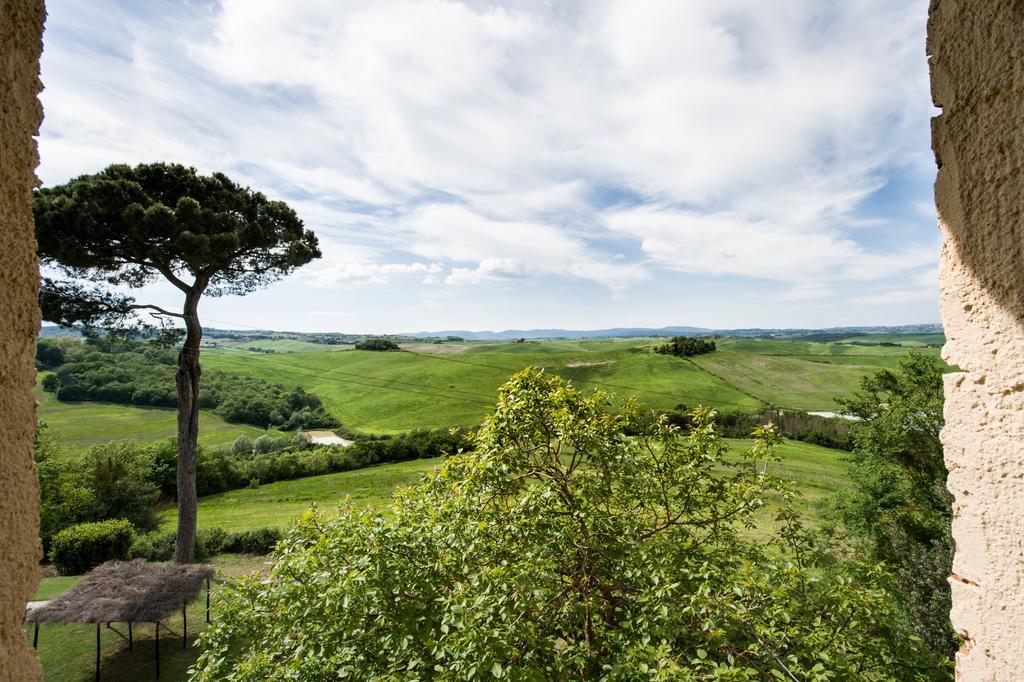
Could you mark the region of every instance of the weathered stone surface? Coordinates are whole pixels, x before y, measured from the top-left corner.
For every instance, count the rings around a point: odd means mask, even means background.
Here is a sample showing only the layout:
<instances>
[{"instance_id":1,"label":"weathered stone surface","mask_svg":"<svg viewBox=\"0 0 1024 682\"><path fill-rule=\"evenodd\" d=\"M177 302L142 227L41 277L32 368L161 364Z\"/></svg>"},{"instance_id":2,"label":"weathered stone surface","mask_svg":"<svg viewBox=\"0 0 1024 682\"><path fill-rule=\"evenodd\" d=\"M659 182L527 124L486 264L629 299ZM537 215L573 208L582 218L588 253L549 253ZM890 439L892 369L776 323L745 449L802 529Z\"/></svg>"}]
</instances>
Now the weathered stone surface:
<instances>
[{"instance_id":1,"label":"weathered stone surface","mask_svg":"<svg viewBox=\"0 0 1024 682\"><path fill-rule=\"evenodd\" d=\"M0 0L0 293L0 452L0 654L0 680L38 680L41 675L35 656L27 646L22 626L26 603L31 597L39 581L40 544L38 537L39 494L31 449L36 419L33 394L35 341L40 321L36 298L38 279L33 222L30 203L38 157L34 138L43 115L37 97L41 86L38 78L41 37L45 13L42 0Z\"/></svg>"},{"instance_id":2,"label":"weathered stone surface","mask_svg":"<svg viewBox=\"0 0 1024 682\"><path fill-rule=\"evenodd\" d=\"M946 376L946 426L942 435L954 504L953 624L967 642L957 657L959 680L1024 680L1024 3L1020 0L933 0L930 10L928 46L934 102L944 110L933 122L933 145L939 170L935 188L943 240L940 269L942 317L948 339L943 356L964 371Z\"/></svg>"}]
</instances>

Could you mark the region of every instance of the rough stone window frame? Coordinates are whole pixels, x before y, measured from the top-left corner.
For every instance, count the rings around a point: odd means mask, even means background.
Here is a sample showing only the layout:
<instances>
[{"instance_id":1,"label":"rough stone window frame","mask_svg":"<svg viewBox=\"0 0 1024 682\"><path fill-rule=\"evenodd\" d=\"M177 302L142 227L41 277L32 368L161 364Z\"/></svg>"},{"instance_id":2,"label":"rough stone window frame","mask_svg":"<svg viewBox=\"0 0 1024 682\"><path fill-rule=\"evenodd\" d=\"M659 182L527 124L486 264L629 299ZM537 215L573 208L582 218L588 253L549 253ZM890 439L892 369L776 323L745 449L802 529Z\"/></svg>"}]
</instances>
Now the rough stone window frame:
<instances>
[{"instance_id":1,"label":"rough stone window frame","mask_svg":"<svg viewBox=\"0 0 1024 682\"><path fill-rule=\"evenodd\" d=\"M953 623L966 641L956 660L959 680L1024 680L1024 0L931 0L927 41L933 97L942 114L933 120L933 147L939 169L935 189L943 245L940 258L941 314L947 337L943 357L963 371L946 376L946 426L942 435L954 507ZM34 349L40 321L36 298L38 275L30 202L38 158L34 137L41 122L39 60L45 10L42 0L0 0L0 292L0 493L0 680L36 680L42 674L21 630L25 604L38 585L41 550L38 537L39 495L31 451L35 426Z\"/></svg>"}]
</instances>

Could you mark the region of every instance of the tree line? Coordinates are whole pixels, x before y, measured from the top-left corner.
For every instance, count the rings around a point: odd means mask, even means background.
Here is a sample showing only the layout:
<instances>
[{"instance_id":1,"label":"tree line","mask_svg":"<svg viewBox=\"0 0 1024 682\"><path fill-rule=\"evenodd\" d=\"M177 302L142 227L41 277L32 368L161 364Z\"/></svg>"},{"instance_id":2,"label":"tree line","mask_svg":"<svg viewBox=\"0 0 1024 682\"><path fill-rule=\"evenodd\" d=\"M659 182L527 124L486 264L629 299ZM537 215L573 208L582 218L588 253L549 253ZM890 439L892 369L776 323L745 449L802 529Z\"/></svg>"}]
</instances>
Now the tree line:
<instances>
[{"instance_id":1,"label":"tree line","mask_svg":"<svg viewBox=\"0 0 1024 682\"><path fill-rule=\"evenodd\" d=\"M94 338L83 341L67 339L40 339L37 346L37 368L53 371L43 378L43 387L62 401L99 401L142 406L177 407L178 396L175 383L177 351L152 343L137 341L119 341L107 338ZM334 428L340 426L339 420L327 411L318 397L298 387L291 389L256 378L239 376L209 369L204 374L198 402L200 408L210 410L229 422L289 430L299 428Z\"/></svg>"}]
</instances>

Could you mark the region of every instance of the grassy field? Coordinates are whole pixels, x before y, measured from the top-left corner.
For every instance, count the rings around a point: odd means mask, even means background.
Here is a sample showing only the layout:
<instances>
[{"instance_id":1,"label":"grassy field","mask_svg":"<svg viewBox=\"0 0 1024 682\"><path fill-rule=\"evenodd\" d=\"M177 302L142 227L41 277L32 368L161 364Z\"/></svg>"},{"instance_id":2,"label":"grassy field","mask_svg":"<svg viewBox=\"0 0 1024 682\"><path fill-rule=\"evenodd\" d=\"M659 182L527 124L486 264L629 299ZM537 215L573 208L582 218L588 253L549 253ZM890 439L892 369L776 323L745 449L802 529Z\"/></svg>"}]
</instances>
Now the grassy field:
<instances>
[{"instance_id":1,"label":"grassy field","mask_svg":"<svg viewBox=\"0 0 1024 682\"><path fill-rule=\"evenodd\" d=\"M691 359L694 364L762 401L776 406L809 411L833 411L839 407L834 399L857 389L861 378L885 367L894 368L908 351L904 348L884 346L861 346L772 340L739 339L722 341L716 352L698 356ZM922 352L938 356L938 349L921 349Z\"/></svg>"},{"instance_id":2,"label":"grassy field","mask_svg":"<svg viewBox=\"0 0 1024 682\"><path fill-rule=\"evenodd\" d=\"M37 384L34 393L39 404L38 418L47 423L51 431L72 447L85 447L114 440L129 439L145 442L177 436L177 414L175 408L143 407L109 403L89 402L60 402L52 394L44 392ZM212 413L203 410L200 414L200 443L206 448L224 448L230 446L234 439L244 434L254 438L264 433L264 429L242 424L230 424Z\"/></svg>"},{"instance_id":3,"label":"grassy field","mask_svg":"<svg viewBox=\"0 0 1024 682\"><path fill-rule=\"evenodd\" d=\"M272 351L279 353L322 352L327 351L349 349L353 346L348 344L327 345L292 339L273 339L231 340L217 338L208 341L206 348L213 347L243 350L256 349L263 351Z\"/></svg>"},{"instance_id":4,"label":"grassy field","mask_svg":"<svg viewBox=\"0 0 1024 682\"><path fill-rule=\"evenodd\" d=\"M935 332L933 333L907 334L887 333L878 333L855 336L842 340L842 342L849 342L853 341L860 342L876 343L883 342L896 343L902 346L912 347L928 345L935 346L945 344L946 338L943 332Z\"/></svg>"},{"instance_id":5,"label":"grassy field","mask_svg":"<svg viewBox=\"0 0 1024 682\"><path fill-rule=\"evenodd\" d=\"M883 367L894 367L909 350L901 346L869 346L770 339L722 339L716 352L684 359L655 354L651 351L663 338L476 342L444 344L406 344L404 352L368 352L284 339L243 342L254 347L273 348L282 352L269 355L226 346L204 350L203 366L290 386L300 386L318 396L346 428L372 433L396 433L413 429L476 425L491 412L498 387L515 372L531 364L566 377L583 390L605 389L621 400L634 395L650 408L665 409L706 404L728 411L753 412L766 404L810 411L835 411L835 398L855 391L862 377ZM119 438L151 440L175 435L176 416L173 410L98 403L61 403L37 389L41 417L69 442L80 447ZM209 412L201 415L201 440L206 447L227 447L239 434L259 435L260 428L226 423ZM920 343L934 335L906 335L908 344ZM921 348L921 352L938 355L936 348Z\"/></svg>"},{"instance_id":6,"label":"grassy field","mask_svg":"<svg viewBox=\"0 0 1024 682\"><path fill-rule=\"evenodd\" d=\"M882 367L894 367L907 352L907 348L777 340L721 339L718 351L686 360L652 353L658 339L598 339L513 342L480 342L437 346L446 352L421 352L411 347L407 352L385 353L350 350L277 356L215 349L203 355L206 366L276 382L300 386L318 395L346 427L369 432L392 433L418 428L476 424L488 415L498 386L514 372L531 364L572 379L582 389L606 389L620 399L633 395L652 408L664 409L705 404L731 411L754 411L764 404L815 411L836 410L835 398L857 389L860 378ZM937 349L922 350L937 355Z\"/></svg>"},{"instance_id":7,"label":"grassy field","mask_svg":"<svg viewBox=\"0 0 1024 682\"><path fill-rule=\"evenodd\" d=\"M759 401L685 360L653 354L643 347L649 342L635 339L627 341L558 341L517 343L473 344L455 356L434 353L349 351L298 354L286 357L215 350L203 355L208 367L302 387L318 395L346 427L370 432L391 433L417 428L476 424L485 418L494 402L497 388L514 372L533 364L575 380L581 389L605 388L620 397L634 394L651 407L672 408L679 404L709 403L737 410L756 410Z\"/></svg>"},{"instance_id":8,"label":"grassy field","mask_svg":"<svg viewBox=\"0 0 1024 682\"><path fill-rule=\"evenodd\" d=\"M198 522L200 527L218 527L233 531L270 526L283 527L294 521L314 503L325 509L333 509L347 496L356 504L369 507L383 507L389 503L392 492L399 487L416 483L424 473L439 465L440 459L425 459L370 467L353 471L330 474L262 485L257 488L240 489L202 498L199 503ZM160 513L161 530L174 530L176 526L176 510L167 508Z\"/></svg>"},{"instance_id":9,"label":"grassy field","mask_svg":"<svg viewBox=\"0 0 1024 682\"><path fill-rule=\"evenodd\" d=\"M231 532L266 526L284 527L296 519L314 503L324 510L334 509L346 496L358 505L381 508L388 504L392 492L399 487L415 484L426 472L439 465L440 459L427 459L377 466L351 471L268 484L252 489L242 489L202 498L199 502L199 527L220 527ZM789 441L778 447L784 461L771 465L771 473L796 481L803 495L796 506L813 517L820 501L846 485L846 452L795 441ZM176 523L175 510L168 509L161 512L161 530L174 530ZM729 440L730 448L739 453L749 447L751 441Z\"/></svg>"}]
</instances>

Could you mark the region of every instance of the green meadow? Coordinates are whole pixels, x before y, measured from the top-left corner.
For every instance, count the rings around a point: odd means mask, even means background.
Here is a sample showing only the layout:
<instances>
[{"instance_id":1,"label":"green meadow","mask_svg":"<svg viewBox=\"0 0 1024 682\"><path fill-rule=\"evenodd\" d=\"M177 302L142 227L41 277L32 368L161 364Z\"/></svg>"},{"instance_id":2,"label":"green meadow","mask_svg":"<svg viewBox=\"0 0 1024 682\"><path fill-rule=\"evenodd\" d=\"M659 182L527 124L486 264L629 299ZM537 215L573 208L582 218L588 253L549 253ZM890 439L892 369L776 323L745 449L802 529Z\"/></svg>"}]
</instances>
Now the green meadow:
<instances>
[{"instance_id":1,"label":"green meadow","mask_svg":"<svg viewBox=\"0 0 1024 682\"><path fill-rule=\"evenodd\" d=\"M144 407L98 402L60 402L50 393L43 392L38 385L33 390L39 404L38 419L46 423L51 431L72 447L83 448L115 440L128 439L145 442L175 437L177 432L176 409L159 407ZM211 412L201 411L199 444L209 448L226 448L241 434L254 438L266 432L262 429L244 424L229 424Z\"/></svg>"},{"instance_id":2,"label":"green meadow","mask_svg":"<svg viewBox=\"0 0 1024 682\"><path fill-rule=\"evenodd\" d=\"M909 350L907 346L858 345L770 339L719 339L717 352L681 359L654 353L653 348L663 340L655 338L606 339L404 344L402 352L373 352L287 339L226 342L203 351L204 367L257 378L290 387L299 386L319 397L346 428L367 433L396 433L414 429L478 425L491 411L499 386L518 370L533 365L569 378L582 390L606 390L618 402L632 395L651 408L664 409L710 405L724 411L753 412L766 405L811 411L836 411L836 398L856 390L861 378L883 367L894 367ZM70 444L82 447L124 437L144 441L175 436L175 410L100 403L63 403L36 388L40 417ZM201 414L201 443L207 447L226 447L239 435L259 436L261 428L227 423L212 413ZM919 344L935 335L908 335L907 344ZM919 348L919 352L938 355L937 348ZM273 353L247 351L247 347L278 351ZM903 335L868 335L874 337L899 338Z\"/></svg>"},{"instance_id":3,"label":"green meadow","mask_svg":"<svg viewBox=\"0 0 1024 682\"><path fill-rule=\"evenodd\" d=\"M777 340L723 339L717 352L684 359L652 353L659 339L635 339L486 342L411 346L405 352L375 352L350 350L273 355L216 348L203 353L205 366L303 388L318 395L347 428L365 432L392 433L415 429L477 424L487 416L499 386L513 373L531 364L569 378L582 390L607 390L620 400L633 395L651 408L664 409L703 404L729 411L754 411L765 404L812 411L834 411L837 406L835 398L855 390L862 377L883 367L895 367L907 348Z\"/></svg>"}]
</instances>

